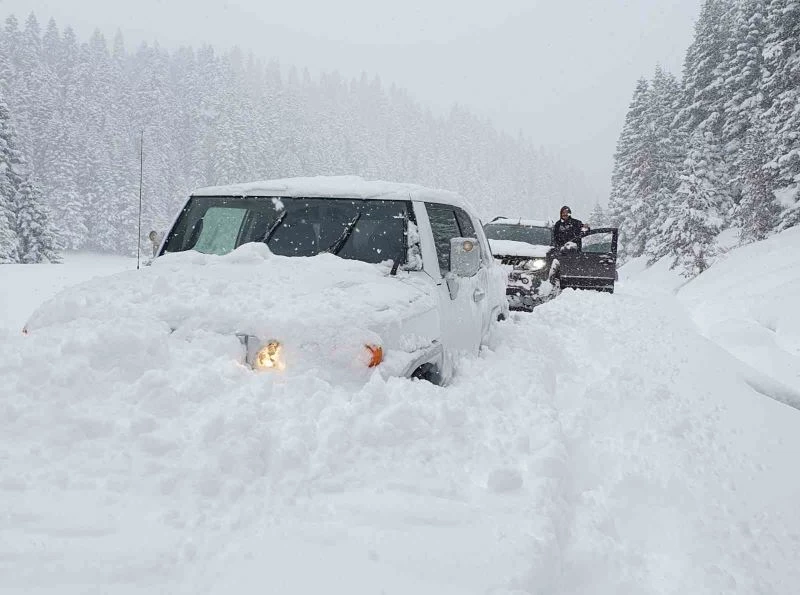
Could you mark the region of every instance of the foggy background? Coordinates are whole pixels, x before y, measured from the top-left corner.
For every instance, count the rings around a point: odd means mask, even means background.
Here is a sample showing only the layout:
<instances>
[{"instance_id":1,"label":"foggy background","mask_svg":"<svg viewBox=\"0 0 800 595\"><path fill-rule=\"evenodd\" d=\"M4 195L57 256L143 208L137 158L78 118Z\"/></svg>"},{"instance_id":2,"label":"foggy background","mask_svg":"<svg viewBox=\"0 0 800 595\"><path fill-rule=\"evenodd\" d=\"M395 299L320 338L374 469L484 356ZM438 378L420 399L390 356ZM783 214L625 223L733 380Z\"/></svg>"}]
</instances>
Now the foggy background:
<instances>
[{"instance_id":1,"label":"foggy background","mask_svg":"<svg viewBox=\"0 0 800 595\"><path fill-rule=\"evenodd\" d=\"M118 28L130 47L143 41L157 41L167 48L207 42L221 48L237 45L265 58L277 57L283 65L307 66L313 73L333 69L349 77L365 72L380 75L385 85L395 83L420 101L443 113L456 101L477 114L489 116L499 128L514 133L521 130L535 142L560 154L567 163L585 172L603 198L607 195L614 148L636 79L651 72L656 62L678 75L699 10L700 0L633 0L552 2L531 0L457 1L408 0L389 4L365 0L320 0L270 1L114 0L0 0L0 17L15 13L22 19L34 10L43 25L53 16L61 26L71 25L82 38L97 27L111 39Z\"/></svg>"}]
</instances>

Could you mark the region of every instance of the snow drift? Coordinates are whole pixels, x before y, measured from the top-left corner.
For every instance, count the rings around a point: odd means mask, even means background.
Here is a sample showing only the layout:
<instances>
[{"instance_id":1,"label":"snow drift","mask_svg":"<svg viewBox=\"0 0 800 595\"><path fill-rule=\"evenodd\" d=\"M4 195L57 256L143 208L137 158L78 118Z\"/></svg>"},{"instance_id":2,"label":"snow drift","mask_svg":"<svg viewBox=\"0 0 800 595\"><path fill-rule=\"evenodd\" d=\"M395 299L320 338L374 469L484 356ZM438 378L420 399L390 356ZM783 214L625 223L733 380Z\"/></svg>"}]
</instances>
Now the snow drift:
<instances>
[{"instance_id":1,"label":"snow drift","mask_svg":"<svg viewBox=\"0 0 800 595\"><path fill-rule=\"evenodd\" d=\"M44 334L54 338L80 337L81 346L62 353L62 358L96 351L97 357L108 360L107 367L132 366L129 342L139 346L136 353L160 350L160 356L207 362L216 356L238 361L242 354L236 334L254 335L264 341L276 339L282 343L286 356L293 364L286 369L288 374L304 374L311 369L344 377L365 378L370 371L362 360L366 343L386 346L386 374L402 368L411 352L430 343L438 331L435 296L429 295L427 287L402 271L396 276L389 276L390 267L342 259L328 253L309 258L291 258L272 254L264 244L246 244L225 257L192 252L169 254L155 260L152 266L86 282L55 296L35 312L25 327L32 337ZM150 358L144 358L142 372L150 365Z\"/></svg>"}]
</instances>

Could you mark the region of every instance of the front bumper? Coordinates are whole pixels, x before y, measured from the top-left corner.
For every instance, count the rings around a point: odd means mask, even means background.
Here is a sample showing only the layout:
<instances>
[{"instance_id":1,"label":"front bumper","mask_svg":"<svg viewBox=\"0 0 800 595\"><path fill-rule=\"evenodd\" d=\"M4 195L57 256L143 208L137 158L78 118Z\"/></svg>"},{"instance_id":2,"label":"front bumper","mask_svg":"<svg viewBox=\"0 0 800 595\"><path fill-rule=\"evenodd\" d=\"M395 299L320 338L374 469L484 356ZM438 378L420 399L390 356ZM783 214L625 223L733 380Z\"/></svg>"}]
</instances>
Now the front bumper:
<instances>
[{"instance_id":1,"label":"front bumper","mask_svg":"<svg viewBox=\"0 0 800 595\"><path fill-rule=\"evenodd\" d=\"M514 272L509 277L506 289L506 295L509 302L509 307L513 310L528 310L548 299L551 287L547 280L547 276L540 273L522 273Z\"/></svg>"}]
</instances>

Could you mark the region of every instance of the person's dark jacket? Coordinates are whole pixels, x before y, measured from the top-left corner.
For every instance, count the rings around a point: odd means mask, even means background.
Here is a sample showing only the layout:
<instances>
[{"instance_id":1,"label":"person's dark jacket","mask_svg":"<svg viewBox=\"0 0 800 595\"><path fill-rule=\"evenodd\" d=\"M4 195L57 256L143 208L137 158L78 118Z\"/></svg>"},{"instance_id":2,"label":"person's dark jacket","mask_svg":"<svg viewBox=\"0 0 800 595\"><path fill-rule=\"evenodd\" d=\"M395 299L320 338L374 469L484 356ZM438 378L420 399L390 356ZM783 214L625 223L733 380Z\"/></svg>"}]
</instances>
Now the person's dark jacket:
<instances>
[{"instance_id":1,"label":"person's dark jacket","mask_svg":"<svg viewBox=\"0 0 800 595\"><path fill-rule=\"evenodd\" d=\"M560 248L569 242L574 242L580 252L582 246L581 241L582 235L582 229L584 225L581 221L571 217L564 221L559 219L554 228L554 240L556 248Z\"/></svg>"}]
</instances>

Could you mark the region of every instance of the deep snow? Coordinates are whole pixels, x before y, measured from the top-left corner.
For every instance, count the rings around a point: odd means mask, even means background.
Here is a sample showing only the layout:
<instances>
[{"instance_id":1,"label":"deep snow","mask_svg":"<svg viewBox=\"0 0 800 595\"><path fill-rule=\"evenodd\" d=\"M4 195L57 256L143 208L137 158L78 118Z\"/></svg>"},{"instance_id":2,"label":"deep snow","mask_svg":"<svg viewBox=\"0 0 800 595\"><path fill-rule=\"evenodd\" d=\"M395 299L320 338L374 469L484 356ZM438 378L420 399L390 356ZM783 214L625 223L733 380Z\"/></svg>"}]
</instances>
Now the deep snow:
<instances>
[{"instance_id":1,"label":"deep snow","mask_svg":"<svg viewBox=\"0 0 800 595\"><path fill-rule=\"evenodd\" d=\"M0 269L0 339L5 335L4 331L18 333L36 307L65 288L98 276L105 276L122 271L136 268L136 260L112 255L100 255L88 253L66 253L63 264L19 265L3 265Z\"/></svg>"},{"instance_id":2,"label":"deep snow","mask_svg":"<svg viewBox=\"0 0 800 595\"><path fill-rule=\"evenodd\" d=\"M800 412L754 390L751 369L701 334L697 315L716 290L727 294L725 276L685 297L632 276L612 295L567 291L557 299L500 326L480 358L463 361L453 386L443 388L376 375L359 390L336 387L315 376L288 379L249 372L224 358L171 344L129 343L133 332L102 318L92 336L73 336L67 330L25 337L10 331L0 342L0 584L9 592L42 593L565 593L796 593L800 585L800 476L796 472L796 453L800 451ZM35 306L33 292L51 273L49 267L31 267L3 289L6 302ZM782 346L791 346L792 327L777 326ZM1 326L16 328L20 322L14 313Z\"/></svg>"}]
</instances>

